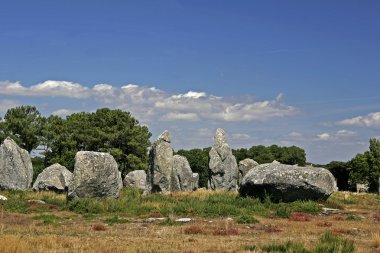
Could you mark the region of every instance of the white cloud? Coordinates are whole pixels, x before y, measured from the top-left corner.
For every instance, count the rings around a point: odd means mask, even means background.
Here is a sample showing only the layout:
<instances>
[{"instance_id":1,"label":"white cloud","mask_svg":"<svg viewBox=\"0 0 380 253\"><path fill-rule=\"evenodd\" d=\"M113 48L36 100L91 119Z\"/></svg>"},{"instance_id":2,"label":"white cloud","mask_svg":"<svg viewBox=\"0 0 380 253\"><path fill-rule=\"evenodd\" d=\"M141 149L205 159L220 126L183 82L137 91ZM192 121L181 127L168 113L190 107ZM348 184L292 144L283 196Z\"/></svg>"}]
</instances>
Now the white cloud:
<instances>
[{"instance_id":1,"label":"white cloud","mask_svg":"<svg viewBox=\"0 0 380 253\"><path fill-rule=\"evenodd\" d=\"M12 95L19 96L25 96L54 97L59 96L75 98L87 98L89 95L88 88L80 85L81 84L64 81L58 81L48 80L48 81L27 87L23 86L18 82L13 83L8 81L4 82L0 82L0 94Z\"/></svg>"},{"instance_id":2,"label":"white cloud","mask_svg":"<svg viewBox=\"0 0 380 253\"><path fill-rule=\"evenodd\" d=\"M319 141L320 140L326 141L329 140L337 140L344 139L346 140L357 135L357 133L353 131L345 130L338 130L338 131L331 133L322 133L317 135Z\"/></svg>"},{"instance_id":3,"label":"white cloud","mask_svg":"<svg viewBox=\"0 0 380 253\"><path fill-rule=\"evenodd\" d=\"M231 140L240 141L247 140L251 139L251 136L247 134L241 133L235 133L231 135Z\"/></svg>"},{"instance_id":4,"label":"white cloud","mask_svg":"<svg viewBox=\"0 0 380 253\"><path fill-rule=\"evenodd\" d=\"M340 130L336 132L336 135L340 137L348 137L355 136L357 133L353 131L345 130Z\"/></svg>"},{"instance_id":5,"label":"white cloud","mask_svg":"<svg viewBox=\"0 0 380 253\"><path fill-rule=\"evenodd\" d=\"M190 91L184 94L174 95L172 97L176 99L185 98L193 98L197 99L201 97L205 97L206 95L206 93L204 92L198 92Z\"/></svg>"},{"instance_id":6,"label":"white cloud","mask_svg":"<svg viewBox=\"0 0 380 253\"><path fill-rule=\"evenodd\" d=\"M204 92L192 91L182 94L172 94L153 87L143 87L133 84L126 85L119 88L106 83L97 84L91 88L86 87L79 84L65 81L53 81L49 80L42 83L26 87L19 83L3 82L0 83L0 94L5 94L21 96L31 96L50 97L61 96L82 99L92 99L101 106L106 106L112 108L117 108L129 111L138 118L141 122L145 123L156 120L169 121L177 120L186 121L193 121L206 120L231 122L252 121L264 121L274 118L291 116L298 113L298 109L292 106L289 106L281 102L282 94L280 94L273 100L256 101L252 102L242 98L238 103L230 102L230 98L213 96Z\"/></svg>"},{"instance_id":7,"label":"white cloud","mask_svg":"<svg viewBox=\"0 0 380 253\"><path fill-rule=\"evenodd\" d=\"M202 92L189 91L183 94L170 94L154 87L142 87L137 85L131 84L126 85L119 88L106 84L101 84L94 87L93 97L97 101L112 107L123 109L129 111L143 122L153 121L151 120L171 121L175 120L188 121L210 120L235 122L238 121L264 121L273 118L290 116L298 113L298 109L294 107L283 104L280 100L282 95L279 95L275 100L267 101L232 103L228 101L228 98L218 97Z\"/></svg>"},{"instance_id":8,"label":"white cloud","mask_svg":"<svg viewBox=\"0 0 380 253\"><path fill-rule=\"evenodd\" d=\"M376 128L380 128L380 112L376 112L363 116L359 116L347 119L337 122L338 125L355 126L363 126Z\"/></svg>"},{"instance_id":9,"label":"white cloud","mask_svg":"<svg viewBox=\"0 0 380 253\"><path fill-rule=\"evenodd\" d=\"M304 135L300 134L302 133L296 132L295 131L290 133L289 132L288 136L294 138L300 138Z\"/></svg>"},{"instance_id":10,"label":"white cloud","mask_svg":"<svg viewBox=\"0 0 380 253\"><path fill-rule=\"evenodd\" d=\"M198 121L199 119L198 115L195 113L181 113L171 112L162 116L160 119L166 121L184 120L189 121Z\"/></svg>"},{"instance_id":11,"label":"white cloud","mask_svg":"<svg viewBox=\"0 0 380 253\"><path fill-rule=\"evenodd\" d=\"M64 109L60 109L58 110L57 110L51 113L53 115L55 115L61 117L65 117L74 113L80 112L78 110Z\"/></svg>"},{"instance_id":12,"label":"white cloud","mask_svg":"<svg viewBox=\"0 0 380 253\"><path fill-rule=\"evenodd\" d=\"M330 139L331 137L332 136L328 133L320 133L322 134L318 134L317 136L319 140L321 140L325 141Z\"/></svg>"}]
</instances>

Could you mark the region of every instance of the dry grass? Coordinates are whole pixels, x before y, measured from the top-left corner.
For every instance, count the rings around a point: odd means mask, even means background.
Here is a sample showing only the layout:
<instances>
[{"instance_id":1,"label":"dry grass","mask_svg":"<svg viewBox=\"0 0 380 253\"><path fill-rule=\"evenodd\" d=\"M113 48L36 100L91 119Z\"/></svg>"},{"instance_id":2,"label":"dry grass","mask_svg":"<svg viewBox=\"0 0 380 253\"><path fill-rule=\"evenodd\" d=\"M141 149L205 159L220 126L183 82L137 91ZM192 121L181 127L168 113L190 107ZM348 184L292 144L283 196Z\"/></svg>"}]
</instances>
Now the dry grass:
<instances>
[{"instance_id":1,"label":"dry grass","mask_svg":"<svg viewBox=\"0 0 380 253\"><path fill-rule=\"evenodd\" d=\"M107 229L107 227L103 224L94 224L92 227L93 230L96 231L106 231Z\"/></svg>"},{"instance_id":2,"label":"dry grass","mask_svg":"<svg viewBox=\"0 0 380 253\"><path fill-rule=\"evenodd\" d=\"M380 222L380 212L378 212L374 214L373 217L375 220L376 221Z\"/></svg>"},{"instance_id":3,"label":"dry grass","mask_svg":"<svg viewBox=\"0 0 380 253\"><path fill-rule=\"evenodd\" d=\"M193 220L190 224L182 224L174 226L166 225L160 225L159 221L147 223L144 217L128 217L129 222L110 226L106 226L102 224L109 214L94 215L90 220L85 216L67 211L52 209L47 209L45 213L34 213L20 214L3 211L0 217L0 251L5 253L50 252L64 253L69 252L116 252L155 252L159 253L164 252L235 252L240 253L249 251L242 249L242 245L255 245L257 248L256 252L260 252L260 246L272 243L284 243L289 240L303 244L307 248L313 248L321 235L328 231L354 242L359 253L379 252L380 246L379 222L374 219L380 208L378 197L368 194L360 195L360 198L353 194L344 199L340 193L336 193L333 200L345 206L344 212L338 216L334 215L322 216L314 215L311 222L294 222L284 218L276 218L258 217L260 224L237 224L236 218L230 220L225 217L211 218L192 216ZM35 199L53 198L62 201L64 197L51 193L28 193L28 198ZM63 218L52 224L46 224L32 218L42 215L52 215ZM206 198L214 193L207 191L194 192L199 198ZM348 215L362 216L362 220L352 221L345 220ZM174 193L174 198L182 198L190 193ZM96 230L95 225L102 225L106 230ZM146 216L161 216L161 214L150 213Z\"/></svg>"},{"instance_id":4,"label":"dry grass","mask_svg":"<svg viewBox=\"0 0 380 253\"><path fill-rule=\"evenodd\" d=\"M191 226L184 229L184 231L185 234L200 234L204 231L203 230L201 227L197 226Z\"/></svg>"},{"instance_id":5,"label":"dry grass","mask_svg":"<svg viewBox=\"0 0 380 253\"><path fill-rule=\"evenodd\" d=\"M308 214L300 212L294 212L289 216L288 220L293 221L310 221L312 217L310 214Z\"/></svg>"},{"instance_id":6,"label":"dry grass","mask_svg":"<svg viewBox=\"0 0 380 253\"><path fill-rule=\"evenodd\" d=\"M324 222L317 222L317 224L316 225L320 227L331 227L332 226L332 222L322 221Z\"/></svg>"},{"instance_id":7,"label":"dry grass","mask_svg":"<svg viewBox=\"0 0 380 253\"><path fill-rule=\"evenodd\" d=\"M372 234L372 246L377 249L380 249L380 233L376 233Z\"/></svg>"},{"instance_id":8,"label":"dry grass","mask_svg":"<svg viewBox=\"0 0 380 253\"><path fill-rule=\"evenodd\" d=\"M240 233L238 229L234 228L218 228L214 230L213 233L214 236L236 236L240 235Z\"/></svg>"}]
</instances>

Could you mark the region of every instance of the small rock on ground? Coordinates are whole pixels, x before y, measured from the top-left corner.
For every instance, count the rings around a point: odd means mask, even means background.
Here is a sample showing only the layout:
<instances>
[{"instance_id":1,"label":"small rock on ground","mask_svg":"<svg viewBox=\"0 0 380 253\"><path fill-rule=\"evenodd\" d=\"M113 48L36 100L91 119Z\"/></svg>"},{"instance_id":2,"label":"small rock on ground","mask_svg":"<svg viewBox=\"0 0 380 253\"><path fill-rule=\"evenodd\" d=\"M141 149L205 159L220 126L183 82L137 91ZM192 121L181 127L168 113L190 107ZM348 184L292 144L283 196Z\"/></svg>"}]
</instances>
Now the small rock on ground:
<instances>
[{"instance_id":1,"label":"small rock on ground","mask_svg":"<svg viewBox=\"0 0 380 253\"><path fill-rule=\"evenodd\" d=\"M180 218L175 220L177 222L189 222L193 220L190 218Z\"/></svg>"}]
</instances>

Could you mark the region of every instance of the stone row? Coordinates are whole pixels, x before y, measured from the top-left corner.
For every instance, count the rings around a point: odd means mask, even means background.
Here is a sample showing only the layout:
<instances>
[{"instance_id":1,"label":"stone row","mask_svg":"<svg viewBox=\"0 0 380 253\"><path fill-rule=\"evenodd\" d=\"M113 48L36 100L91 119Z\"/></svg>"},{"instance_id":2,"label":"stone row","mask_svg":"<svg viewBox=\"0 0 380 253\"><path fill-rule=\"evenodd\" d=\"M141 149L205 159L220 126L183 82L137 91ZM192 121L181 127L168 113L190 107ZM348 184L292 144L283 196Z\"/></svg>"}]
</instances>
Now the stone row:
<instances>
[{"instance_id":1,"label":"stone row","mask_svg":"<svg viewBox=\"0 0 380 253\"><path fill-rule=\"evenodd\" d=\"M149 152L149 164L147 173L143 170L138 170L128 173L123 181L116 162L112 155L105 153L86 151L77 152L75 159L74 172L72 173L63 166L55 164L48 167L39 174L33 186L34 191L47 190L61 193L66 192L69 200L80 198L118 198L123 185L127 188L138 188L144 190L144 194L159 193L166 194L179 191L191 192L198 188L199 175L193 172L185 156L174 155L169 131L164 131L153 144ZM275 161L271 163L260 165L252 159L241 160L238 167L236 160L228 143L225 131L219 127L215 133L213 145L209 153L209 172L208 188L213 190L234 191L239 191L242 196L250 196L262 198L268 196L275 201L289 201L313 199L326 199L332 192L337 190L335 178L328 170L321 168L300 167L295 165L285 165ZM31 187L33 176L33 170L31 160L27 151L20 148L9 136L0 147L0 189L26 190Z\"/></svg>"}]
</instances>

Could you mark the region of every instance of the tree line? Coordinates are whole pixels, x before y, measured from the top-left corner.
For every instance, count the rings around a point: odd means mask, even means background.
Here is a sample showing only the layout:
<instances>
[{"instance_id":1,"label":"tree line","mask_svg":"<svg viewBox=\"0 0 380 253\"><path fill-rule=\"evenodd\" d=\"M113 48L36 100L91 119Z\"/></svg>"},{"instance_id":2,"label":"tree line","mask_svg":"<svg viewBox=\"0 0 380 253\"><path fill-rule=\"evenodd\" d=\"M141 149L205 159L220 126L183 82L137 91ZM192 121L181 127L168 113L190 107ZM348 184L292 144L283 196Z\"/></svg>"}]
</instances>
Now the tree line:
<instances>
[{"instance_id":1,"label":"tree line","mask_svg":"<svg viewBox=\"0 0 380 253\"><path fill-rule=\"evenodd\" d=\"M74 160L75 154L79 151L91 151L108 152L113 155L118 164L123 176L130 171L140 169L146 169L148 160L147 150L150 145L150 140L151 134L146 126L142 126L130 113L120 110L113 110L106 108L102 108L90 113L86 112L75 113L68 116L64 119L54 115L43 117L36 107L32 106L19 106L21 107L12 108L7 111L3 120L0 120L0 141L3 141L9 135L18 145L30 152L38 147L43 149L43 158L36 158L32 160L39 170L52 164L59 163L72 171L74 166Z\"/></svg>"},{"instance_id":2,"label":"tree line","mask_svg":"<svg viewBox=\"0 0 380 253\"><path fill-rule=\"evenodd\" d=\"M101 108L93 112L86 112L74 113L64 118L53 115L43 117L36 107L27 105L9 109L0 121L0 139L1 143L8 135L15 140L18 145L30 152L38 147L43 149L43 156L32 158L36 177L40 171L51 164L59 163L72 171L74 166L74 159L76 152L85 150L89 151L108 152L113 155L118 164L123 177L130 171L140 169L146 170L148 166L148 149L151 144L149 139L151 134L146 126L142 126L129 112L116 109ZM368 183L370 191L376 191L379 186L378 178L380 177L380 141L374 138L370 140L369 150L362 154L358 154L348 162L333 161L326 165L319 165L330 170L337 179L339 188L343 190L354 190L356 183ZM267 146L259 145L248 148L232 149L238 162L246 158L252 158L260 164L269 163L276 160L284 164L303 166L307 164L305 151L297 146L283 147L275 145ZM201 187L206 187L208 178L208 154L211 147L186 150L178 150L177 154L185 156L189 162L193 172L199 173Z\"/></svg>"},{"instance_id":3,"label":"tree line","mask_svg":"<svg viewBox=\"0 0 380 253\"><path fill-rule=\"evenodd\" d=\"M357 154L354 158L346 162L333 161L326 165L325 167L330 170L337 179L338 183L338 187L343 190L356 190L356 184L368 184L369 190L371 192L377 192L379 188L380 168L380 141L374 137L369 140L369 150L362 153Z\"/></svg>"}]
</instances>

